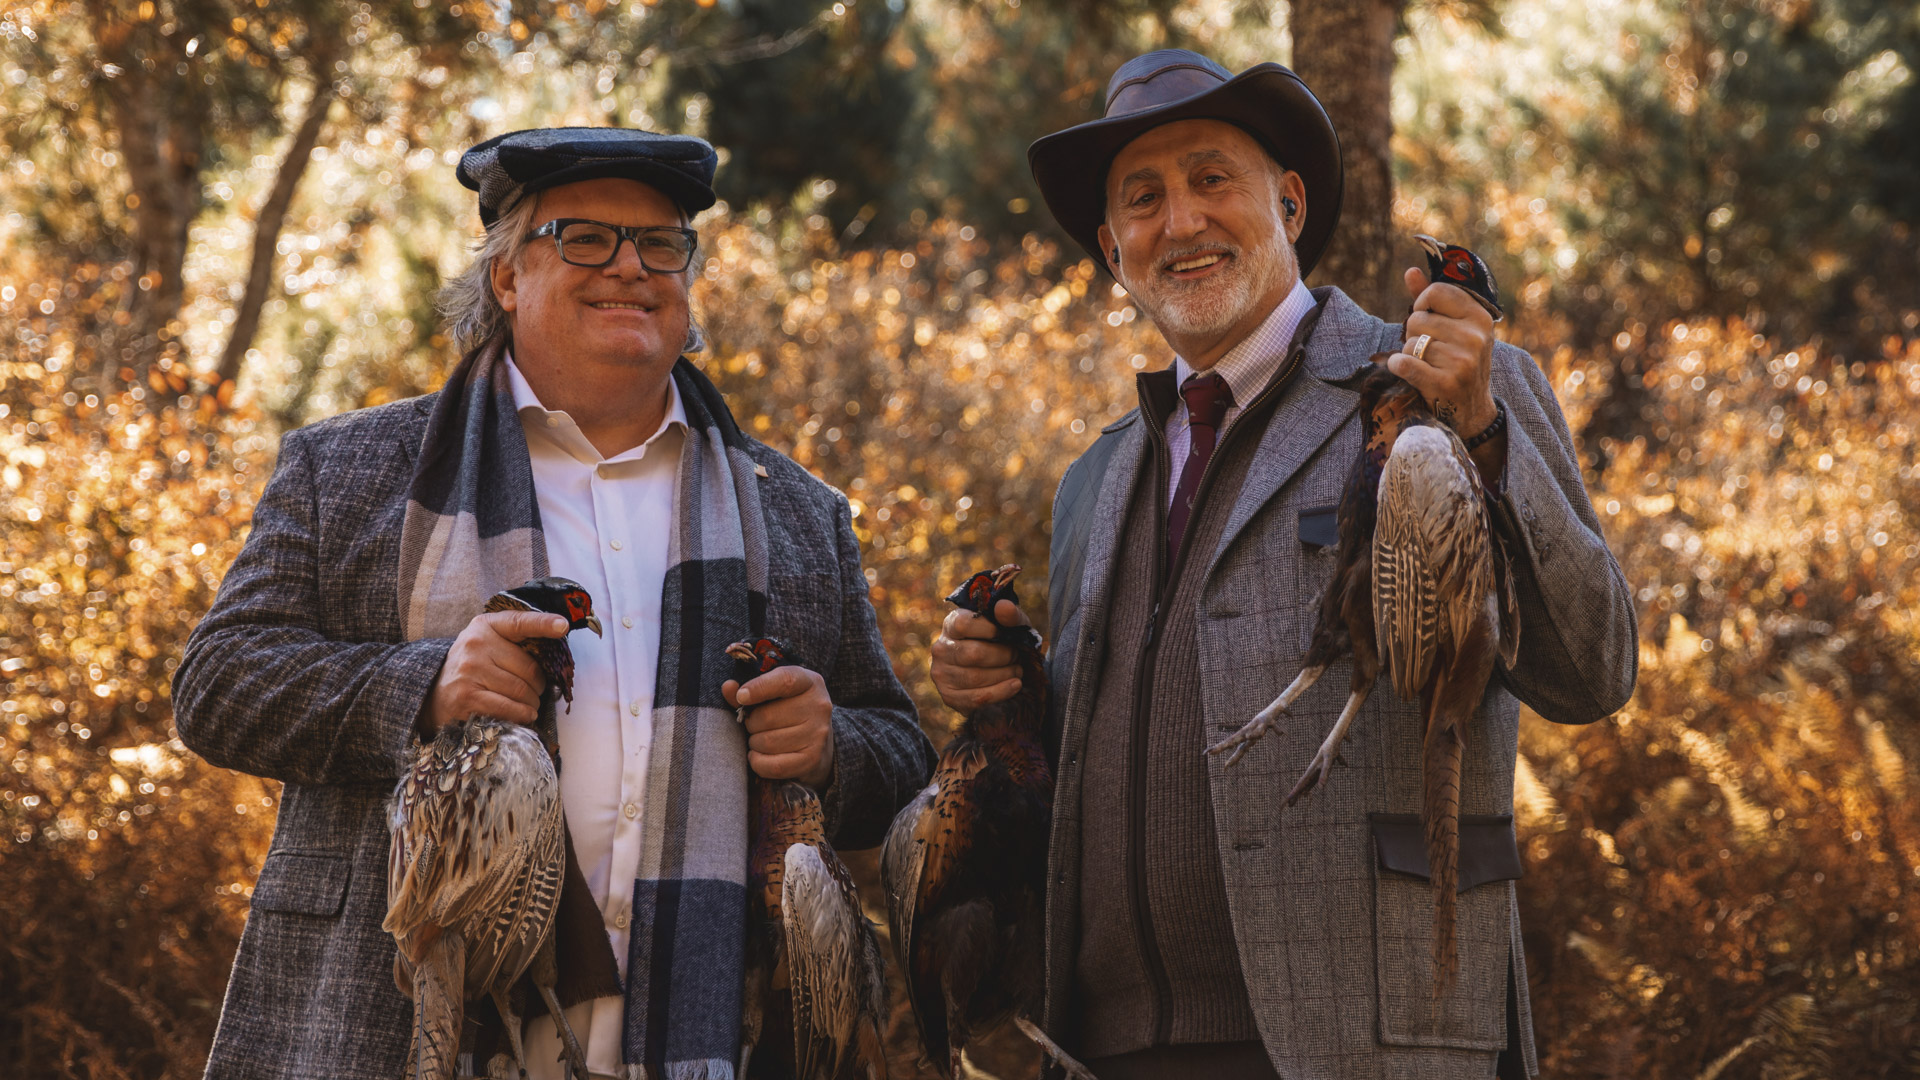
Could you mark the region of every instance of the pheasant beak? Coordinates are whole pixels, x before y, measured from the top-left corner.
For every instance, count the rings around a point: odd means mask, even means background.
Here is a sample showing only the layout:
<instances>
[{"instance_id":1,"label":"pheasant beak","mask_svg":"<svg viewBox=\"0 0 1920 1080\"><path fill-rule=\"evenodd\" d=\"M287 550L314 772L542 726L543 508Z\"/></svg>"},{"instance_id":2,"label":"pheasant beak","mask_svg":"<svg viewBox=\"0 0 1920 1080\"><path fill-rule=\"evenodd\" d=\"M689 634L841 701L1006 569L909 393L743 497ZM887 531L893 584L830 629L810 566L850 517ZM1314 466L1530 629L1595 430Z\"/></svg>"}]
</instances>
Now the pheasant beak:
<instances>
[{"instance_id":1,"label":"pheasant beak","mask_svg":"<svg viewBox=\"0 0 1920 1080\"><path fill-rule=\"evenodd\" d=\"M588 614L584 620L584 625L598 636L604 636L602 626L596 615Z\"/></svg>"},{"instance_id":2,"label":"pheasant beak","mask_svg":"<svg viewBox=\"0 0 1920 1080\"><path fill-rule=\"evenodd\" d=\"M1431 258L1440 258L1445 246L1442 242L1431 236L1423 234L1416 234L1415 238Z\"/></svg>"}]
</instances>

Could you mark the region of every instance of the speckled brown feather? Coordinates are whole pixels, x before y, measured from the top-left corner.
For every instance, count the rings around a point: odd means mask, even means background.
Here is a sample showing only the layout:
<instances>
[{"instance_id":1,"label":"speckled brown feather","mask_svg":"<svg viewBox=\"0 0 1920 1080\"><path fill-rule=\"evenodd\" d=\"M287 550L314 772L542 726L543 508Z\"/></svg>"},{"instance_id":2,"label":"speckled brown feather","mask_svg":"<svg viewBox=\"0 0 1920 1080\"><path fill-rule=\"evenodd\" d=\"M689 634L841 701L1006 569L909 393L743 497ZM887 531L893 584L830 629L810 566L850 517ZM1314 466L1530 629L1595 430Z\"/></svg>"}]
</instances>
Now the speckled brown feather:
<instances>
[{"instance_id":1,"label":"speckled brown feather","mask_svg":"<svg viewBox=\"0 0 1920 1080\"><path fill-rule=\"evenodd\" d=\"M783 1052L791 1047L791 1073L800 1080L831 1080L842 1075L867 1080L886 1080L887 1066L878 1033L887 1009L883 958L875 931L863 912L853 878L828 841L824 810L814 790L799 782L767 780L754 774L749 781L748 941L743 1008L742 1075L752 1054L775 1035ZM782 641L763 639L730 645L740 681L795 661ZM791 1023L790 1033L768 1029L782 1018ZM784 963L787 987L777 986L776 969ZM782 1010L774 996L784 993L791 1008Z\"/></svg>"},{"instance_id":2,"label":"speckled brown feather","mask_svg":"<svg viewBox=\"0 0 1920 1080\"><path fill-rule=\"evenodd\" d=\"M1012 1018L1027 1018L1038 1007L1041 990L1041 912L1053 779L1039 736L1046 712L1046 683L1039 637L1026 627L1001 627L997 639L1013 647L1023 686L1013 699L975 709L942 752L930 784L896 816L883 848L881 877L886 885L893 949L908 988L908 999L930 1061L949 1080L959 1072L961 1054L971 1040ZM972 575L948 600L972 611L990 613L998 599L1010 599L1018 566Z\"/></svg>"},{"instance_id":3,"label":"speckled brown feather","mask_svg":"<svg viewBox=\"0 0 1920 1080\"><path fill-rule=\"evenodd\" d=\"M1435 998L1443 997L1457 975L1458 818L1465 730L1489 677L1498 638L1493 535L1479 472L1456 434L1438 423L1409 424L1396 438L1380 480L1372 559L1374 613L1380 653L1396 694L1424 705L1422 812L1435 910L1433 952Z\"/></svg>"}]
</instances>

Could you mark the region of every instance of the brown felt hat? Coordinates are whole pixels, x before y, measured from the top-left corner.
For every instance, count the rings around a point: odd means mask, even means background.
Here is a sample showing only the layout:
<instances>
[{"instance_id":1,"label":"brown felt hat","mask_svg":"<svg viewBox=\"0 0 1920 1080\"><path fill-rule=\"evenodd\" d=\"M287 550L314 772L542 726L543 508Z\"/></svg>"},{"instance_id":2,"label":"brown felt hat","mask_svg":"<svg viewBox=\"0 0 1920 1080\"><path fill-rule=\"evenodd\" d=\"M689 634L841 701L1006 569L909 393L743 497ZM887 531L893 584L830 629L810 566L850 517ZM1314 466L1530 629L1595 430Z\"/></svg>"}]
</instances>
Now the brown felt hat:
<instances>
[{"instance_id":1,"label":"brown felt hat","mask_svg":"<svg viewBox=\"0 0 1920 1080\"><path fill-rule=\"evenodd\" d=\"M1213 60L1187 50L1159 50L1131 59L1112 75L1107 91L1104 117L1039 138L1028 149L1030 168L1049 208L1063 228L1104 267L1097 229L1104 223L1107 174L1116 155L1135 138L1154 127L1185 119L1216 119L1234 124L1252 135L1280 165L1302 176L1307 201L1307 221L1295 246L1302 276L1311 270L1326 247L1337 223L1343 192L1343 173L1338 136L1319 101L1293 71L1274 63L1260 63L1235 76Z\"/></svg>"}]
</instances>

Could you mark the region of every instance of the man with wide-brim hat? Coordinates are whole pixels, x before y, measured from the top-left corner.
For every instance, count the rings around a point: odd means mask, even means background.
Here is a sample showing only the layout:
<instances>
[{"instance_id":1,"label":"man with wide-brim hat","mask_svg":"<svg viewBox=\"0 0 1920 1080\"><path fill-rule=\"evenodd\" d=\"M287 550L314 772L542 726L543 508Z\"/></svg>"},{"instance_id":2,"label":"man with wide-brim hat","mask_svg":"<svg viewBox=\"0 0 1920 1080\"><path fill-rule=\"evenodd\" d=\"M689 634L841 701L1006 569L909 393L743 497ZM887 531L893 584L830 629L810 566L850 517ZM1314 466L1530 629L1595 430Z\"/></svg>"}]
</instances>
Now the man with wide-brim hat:
<instances>
[{"instance_id":1,"label":"man with wide-brim hat","mask_svg":"<svg viewBox=\"0 0 1920 1080\"><path fill-rule=\"evenodd\" d=\"M731 1076L741 1054L748 771L817 788L835 845L871 847L930 772L932 755L881 644L845 497L740 429L715 385L683 354L695 344L688 289L698 241L689 219L713 203L714 149L700 139L620 129L564 128L511 132L468 150L457 177L476 192L486 235L473 265L442 292L441 307L464 354L442 391L329 419L286 435L247 542L179 665L173 696L181 739L212 763L284 782L279 823L257 884L207 1069L208 1077L391 1080L406 1074L413 1005L395 988L395 942L387 933L388 799L420 740L477 713L530 724L542 708L543 675L520 642L566 634L567 619L535 612L485 612L489 595L552 572L585 586L605 636L573 635L573 700L557 717L560 783L571 853L557 921L558 998L592 1077ZM805 662L734 686L728 642L776 634ZM537 1080L570 1075L552 1016L525 1021L526 1069ZM500 1075L501 1026L490 1004L467 1009L472 1059L462 1074Z\"/></svg>"},{"instance_id":2,"label":"man with wide-brim hat","mask_svg":"<svg viewBox=\"0 0 1920 1080\"><path fill-rule=\"evenodd\" d=\"M1157 51L1125 63L1109 83L1104 117L1040 139L1029 151L1034 175L1056 219L1125 289L1167 338L1173 362L1138 377L1139 408L1108 427L1066 473L1054 503L1050 584L1052 720L1059 750L1047 898L1045 1029L1101 1078L1519 1077L1536 1071L1513 879L1520 872L1511 816L1519 701L1556 722L1587 723L1620 708L1632 691L1636 660L1631 597L1585 493L1564 418L1545 378L1524 351L1494 340L1491 313L1465 290L1407 271L1413 313L1399 326L1362 311L1337 288L1302 284L1336 228L1342 190L1338 137L1312 92L1286 67L1261 63L1236 76L1191 51ZM1291 809L1283 801L1344 705L1349 678L1334 673L1293 703L1288 720L1231 767L1206 750L1238 729L1299 673L1319 597L1334 569L1335 508L1361 443L1357 387L1378 352L1470 446L1518 565L1519 661L1490 685L1468 735L1462 794L1459 978L1436 1004L1429 961L1433 914L1419 831L1421 717L1387 688L1368 697L1331 782ZM933 680L947 703L965 710L1012 694L1018 675L984 619L955 612L933 647Z\"/></svg>"}]
</instances>

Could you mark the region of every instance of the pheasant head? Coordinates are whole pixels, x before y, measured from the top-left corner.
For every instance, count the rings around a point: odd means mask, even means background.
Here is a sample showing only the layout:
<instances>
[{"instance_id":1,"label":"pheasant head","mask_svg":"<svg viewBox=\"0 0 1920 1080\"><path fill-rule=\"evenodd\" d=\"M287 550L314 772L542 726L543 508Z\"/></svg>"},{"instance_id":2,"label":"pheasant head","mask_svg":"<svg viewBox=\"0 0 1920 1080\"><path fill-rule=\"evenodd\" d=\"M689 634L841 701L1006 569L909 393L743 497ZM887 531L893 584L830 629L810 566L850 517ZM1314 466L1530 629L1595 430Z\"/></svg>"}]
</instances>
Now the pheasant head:
<instances>
[{"instance_id":1,"label":"pheasant head","mask_svg":"<svg viewBox=\"0 0 1920 1080\"><path fill-rule=\"evenodd\" d=\"M945 599L961 609L982 615L998 628L995 640L1020 648L1039 651L1041 636L1030 626L999 624L994 611L999 601L1004 600L1019 604L1014 582L1023 569L1019 565L1008 563L994 570L976 572L969 577Z\"/></svg>"},{"instance_id":2,"label":"pheasant head","mask_svg":"<svg viewBox=\"0 0 1920 1080\"><path fill-rule=\"evenodd\" d=\"M603 633L601 624L593 613L591 597L581 585L567 578L552 576L529 581L518 587L496 593L485 606L488 612L513 610L542 612L561 616L568 620L568 630L589 629L599 636ZM571 707L574 666L572 654L564 638L530 638L521 644L539 664L548 682Z\"/></svg>"},{"instance_id":3,"label":"pheasant head","mask_svg":"<svg viewBox=\"0 0 1920 1080\"><path fill-rule=\"evenodd\" d=\"M1451 283L1467 292L1487 310L1495 322L1502 321L1504 314L1499 302L1498 289L1490 269L1478 255L1466 248L1446 243L1428 235L1416 234L1416 238L1426 253L1430 281Z\"/></svg>"},{"instance_id":4,"label":"pheasant head","mask_svg":"<svg viewBox=\"0 0 1920 1080\"><path fill-rule=\"evenodd\" d=\"M790 645L780 638L762 637L736 642L726 647L725 653L734 660L734 679L743 684L760 675L783 666L798 665Z\"/></svg>"}]
</instances>

